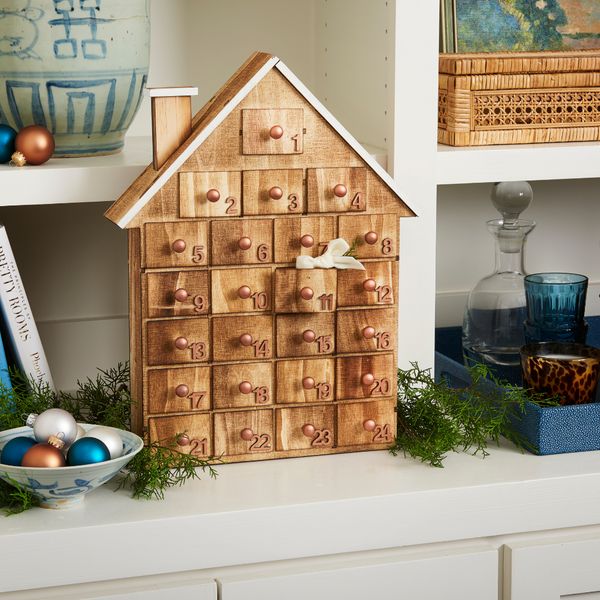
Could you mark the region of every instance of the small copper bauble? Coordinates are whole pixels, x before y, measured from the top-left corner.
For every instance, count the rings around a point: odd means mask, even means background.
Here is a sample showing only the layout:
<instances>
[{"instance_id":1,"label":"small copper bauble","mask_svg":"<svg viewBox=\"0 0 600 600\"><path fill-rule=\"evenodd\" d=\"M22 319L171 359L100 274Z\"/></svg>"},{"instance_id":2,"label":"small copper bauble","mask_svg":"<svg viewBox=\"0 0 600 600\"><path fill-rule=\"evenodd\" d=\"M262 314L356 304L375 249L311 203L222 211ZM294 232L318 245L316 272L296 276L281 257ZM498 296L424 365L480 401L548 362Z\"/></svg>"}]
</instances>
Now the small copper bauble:
<instances>
[{"instance_id":1,"label":"small copper bauble","mask_svg":"<svg viewBox=\"0 0 600 600\"><path fill-rule=\"evenodd\" d=\"M280 139L283 135L284 131L282 127L279 125L275 125L270 129L269 133L270 137L275 140Z\"/></svg>"},{"instance_id":2,"label":"small copper bauble","mask_svg":"<svg viewBox=\"0 0 600 600\"><path fill-rule=\"evenodd\" d=\"M302 335L304 341L308 343L312 343L316 339L316 335L314 331L310 330L305 330Z\"/></svg>"},{"instance_id":3,"label":"small copper bauble","mask_svg":"<svg viewBox=\"0 0 600 600\"><path fill-rule=\"evenodd\" d=\"M368 292L370 292L375 291L375 290L377 286L376 281L373 279L366 279L363 283L363 289Z\"/></svg>"},{"instance_id":4,"label":"small copper bauble","mask_svg":"<svg viewBox=\"0 0 600 600\"><path fill-rule=\"evenodd\" d=\"M313 389L315 386L315 382L314 378L310 377L304 377L302 381L303 388L307 390Z\"/></svg>"},{"instance_id":5,"label":"small copper bauble","mask_svg":"<svg viewBox=\"0 0 600 600\"><path fill-rule=\"evenodd\" d=\"M312 299L314 295L314 291L309 287L303 287L300 291L300 295L302 299L308 301Z\"/></svg>"},{"instance_id":6,"label":"small copper bauble","mask_svg":"<svg viewBox=\"0 0 600 600\"><path fill-rule=\"evenodd\" d=\"M176 387L175 392L176 396L180 398L184 398L188 396L189 392L189 388L186 384L181 384Z\"/></svg>"},{"instance_id":7,"label":"small copper bauble","mask_svg":"<svg viewBox=\"0 0 600 600\"><path fill-rule=\"evenodd\" d=\"M252 345L253 341L253 339L251 335L247 333L243 334L239 337L240 344L247 347Z\"/></svg>"},{"instance_id":8,"label":"small copper bauble","mask_svg":"<svg viewBox=\"0 0 600 600\"><path fill-rule=\"evenodd\" d=\"M251 248L252 244L252 240L248 237L243 237L239 239L238 244L239 248L243 250L247 250Z\"/></svg>"},{"instance_id":9,"label":"small copper bauble","mask_svg":"<svg viewBox=\"0 0 600 600\"><path fill-rule=\"evenodd\" d=\"M252 384L250 382L246 381L242 381L239 385L239 391L243 394L249 394L252 392L253 388Z\"/></svg>"},{"instance_id":10,"label":"small copper bauble","mask_svg":"<svg viewBox=\"0 0 600 600\"><path fill-rule=\"evenodd\" d=\"M374 430L376 426L376 422L372 419L368 419L363 422L363 429L370 432Z\"/></svg>"},{"instance_id":11,"label":"small copper bauble","mask_svg":"<svg viewBox=\"0 0 600 600\"><path fill-rule=\"evenodd\" d=\"M303 247L308 248L312 247L314 244L314 239L312 235L306 234L301 237L300 242Z\"/></svg>"},{"instance_id":12,"label":"small copper bauble","mask_svg":"<svg viewBox=\"0 0 600 600\"><path fill-rule=\"evenodd\" d=\"M378 235L375 231L370 231L365 234L364 238L367 244L372 245L376 243L378 239Z\"/></svg>"},{"instance_id":13,"label":"small copper bauble","mask_svg":"<svg viewBox=\"0 0 600 600\"><path fill-rule=\"evenodd\" d=\"M375 329L371 326L367 326L362 330L362 334L365 339L370 339L374 338L376 333Z\"/></svg>"},{"instance_id":14,"label":"small copper bauble","mask_svg":"<svg viewBox=\"0 0 600 600\"><path fill-rule=\"evenodd\" d=\"M27 467L55 468L65 466L66 462L63 453L57 448L47 443L39 443L30 448L24 455L20 466Z\"/></svg>"},{"instance_id":15,"label":"small copper bauble","mask_svg":"<svg viewBox=\"0 0 600 600\"><path fill-rule=\"evenodd\" d=\"M176 441L178 446L183 447L187 446L189 445L191 441L188 435L184 433L184 434L179 435Z\"/></svg>"},{"instance_id":16,"label":"small copper bauble","mask_svg":"<svg viewBox=\"0 0 600 600\"><path fill-rule=\"evenodd\" d=\"M249 428L245 428L240 432L240 436L242 440L247 441L251 441L254 436L254 432Z\"/></svg>"},{"instance_id":17,"label":"small copper bauble","mask_svg":"<svg viewBox=\"0 0 600 600\"><path fill-rule=\"evenodd\" d=\"M173 251L178 252L176 253L181 253L185 250L186 246L186 242L182 239L178 239L173 242L172 247Z\"/></svg>"},{"instance_id":18,"label":"small copper bauble","mask_svg":"<svg viewBox=\"0 0 600 600\"><path fill-rule=\"evenodd\" d=\"M283 195L283 191L280 187L276 186L270 188L269 193L269 197L272 199L277 200L281 199Z\"/></svg>"},{"instance_id":19,"label":"small copper bauble","mask_svg":"<svg viewBox=\"0 0 600 600\"><path fill-rule=\"evenodd\" d=\"M216 189L210 189L209 191L208 189L206 196L208 201L213 202L217 202L220 198L220 192Z\"/></svg>"},{"instance_id":20,"label":"small copper bauble","mask_svg":"<svg viewBox=\"0 0 600 600\"><path fill-rule=\"evenodd\" d=\"M302 428L302 430L303 434L307 437L313 437L316 431L314 425L310 424L305 424Z\"/></svg>"},{"instance_id":21,"label":"small copper bauble","mask_svg":"<svg viewBox=\"0 0 600 600\"><path fill-rule=\"evenodd\" d=\"M375 379L374 375L371 373L367 373L362 376L361 381L363 385L368 386L372 385L374 383Z\"/></svg>"},{"instance_id":22,"label":"small copper bauble","mask_svg":"<svg viewBox=\"0 0 600 600\"><path fill-rule=\"evenodd\" d=\"M52 156L55 146L54 138L47 128L37 125L31 125L20 130L17 135L15 141L15 149L24 156L28 164L33 165L40 165L46 162Z\"/></svg>"},{"instance_id":23,"label":"small copper bauble","mask_svg":"<svg viewBox=\"0 0 600 600\"><path fill-rule=\"evenodd\" d=\"M242 299L247 299L251 297L252 293L251 288L247 286L241 286L238 290L238 296Z\"/></svg>"},{"instance_id":24,"label":"small copper bauble","mask_svg":"<svg viewBox=\"0 0 600 600\"><path fill-rule=\"evenodd\" d=\"M335 196L339 198L343 198L347 193L347 187L344 185L340 183L341 184L337 184L333 189L333 192Z\"/></svg>"},{"instance_id":25,"label":"small copper bauble","mask_svg":"<svg viewBox=\"0 0 600 600\"><path fill-rule=\"evenodd\" d=\"M181 288L176 290L174 295L175 299L179 302L185 302L188 298L189 294L188 293L185 289Z\"/></svg>"},{"instance_id":26,"label":"small copper bauble","mask_svg":"<svg viewBox=\"0 0 600 600\"><path fill-rule=\"evenodd\" d=\"M180 350L184 350L187 349L188 345L188 340L184 337L178 337L175 341L175 347Z\"/></svg>"}]
</instances>

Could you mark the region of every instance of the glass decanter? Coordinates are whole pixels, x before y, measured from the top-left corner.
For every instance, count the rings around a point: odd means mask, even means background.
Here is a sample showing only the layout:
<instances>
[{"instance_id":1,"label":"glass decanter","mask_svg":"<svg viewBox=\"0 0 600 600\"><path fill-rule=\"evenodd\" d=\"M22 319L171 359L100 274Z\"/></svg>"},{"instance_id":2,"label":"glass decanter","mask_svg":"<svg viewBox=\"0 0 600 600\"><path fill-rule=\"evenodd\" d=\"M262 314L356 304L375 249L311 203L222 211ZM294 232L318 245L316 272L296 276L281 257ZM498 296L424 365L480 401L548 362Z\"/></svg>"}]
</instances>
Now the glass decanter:
<instances>
[{"instance_id":1,"label":"glass decanter","mask_svg":"<svg viewBox=\"0 0 600 600\"><path fill-rule=\"evenodd\" d=\"M526 238L536 225L533 221L520 219L520 214L532 201L532 188L527 182L507 182L495 184L492 191L492 202L503 218L487 221L487 228L494 237L496 245L494 272L480 280L469 294L464 316L462 338L464 360L467 367L477 361L488 365L497 376L517 384L521 383L520 355L519 350L525 342L523 325L526 318L526 301L524 287L524 249Z\"/></svg>"}]
</instances>

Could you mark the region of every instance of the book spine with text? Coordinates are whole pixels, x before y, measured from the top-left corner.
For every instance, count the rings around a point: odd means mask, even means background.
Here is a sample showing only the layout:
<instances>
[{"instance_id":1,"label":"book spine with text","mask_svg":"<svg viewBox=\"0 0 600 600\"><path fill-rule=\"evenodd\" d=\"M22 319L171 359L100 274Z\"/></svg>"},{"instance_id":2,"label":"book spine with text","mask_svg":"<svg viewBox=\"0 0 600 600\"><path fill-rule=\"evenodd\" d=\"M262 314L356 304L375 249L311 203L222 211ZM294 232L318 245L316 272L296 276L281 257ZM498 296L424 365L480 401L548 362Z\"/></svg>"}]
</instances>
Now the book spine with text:
<instances>
[{"instance_id":1,"label":"book spine with text","mask_svg":"<svg viewBox=\"0 0 600 600\"><path fill-rule=\"evenodd\" d=\"M4 342L11 342L15 360L19 367L27 377L32 379L41 385L48 385L51 390L55 389L41 341L9 241L5 227L0 224L0 306L6 331L10 339Z\"/></svg>"}]
</instances>

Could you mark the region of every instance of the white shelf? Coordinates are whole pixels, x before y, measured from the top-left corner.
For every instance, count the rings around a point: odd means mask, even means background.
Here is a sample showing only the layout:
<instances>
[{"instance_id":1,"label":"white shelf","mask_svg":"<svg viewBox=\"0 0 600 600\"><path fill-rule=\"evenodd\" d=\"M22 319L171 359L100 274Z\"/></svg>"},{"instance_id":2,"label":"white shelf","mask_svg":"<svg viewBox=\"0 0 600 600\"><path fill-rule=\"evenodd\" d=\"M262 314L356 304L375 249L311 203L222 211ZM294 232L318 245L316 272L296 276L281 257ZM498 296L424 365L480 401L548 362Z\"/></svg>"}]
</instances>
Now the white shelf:
<instances>
[{"instance_id":1,"label":"white shelf","mask_svg":"<svg viewBox=\"0 0 600 600\"><path fill-rule=\"evenodd\" d=\"M438 185L494 182L498 181L523 180L535 181L542 180L563 180L600 177L600 143L593 142L568 143L455 148L450 146L438 145L436 161L436 177Z\"/></svg>"},{"instance_id":2,"label":"white shelf","mask_svg":"<svg viewBox=\"0 0 600 600\"><path fill-rule=\"evenodd\" d=\"M151 161L151 137L129 137L126 141L123 151L114 155L84 158L52 158L45 165L19 168L0 165L0 206L17 206L115 201Z\"/></svg>"}]
</instances>

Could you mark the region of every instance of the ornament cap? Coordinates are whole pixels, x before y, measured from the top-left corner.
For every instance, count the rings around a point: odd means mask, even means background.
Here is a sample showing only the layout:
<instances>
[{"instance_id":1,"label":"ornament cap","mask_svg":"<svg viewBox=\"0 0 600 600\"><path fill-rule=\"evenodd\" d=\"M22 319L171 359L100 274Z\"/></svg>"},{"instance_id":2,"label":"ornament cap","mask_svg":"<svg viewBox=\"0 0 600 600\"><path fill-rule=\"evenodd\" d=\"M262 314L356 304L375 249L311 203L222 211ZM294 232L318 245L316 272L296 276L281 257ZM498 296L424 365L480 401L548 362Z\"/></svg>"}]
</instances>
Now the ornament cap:
<instances>
[{"instance_id":1,"label":"ornament cap","mask_svg":"<svg viewBox=\"0 0 600 600\"><path fill-rule=\"evenodd\" d=\"M24 156L22 152L18 151L15 151L11 156L10 166L22 167L26 165L27 163L26 157Z\"/></svg>"},{"instance_id":2,"label":"ornament cap","mask_svg":"<svg viewBox=\"0 0 600 600\"><path fill-rule=\"evenodd\" d=\"M28 415L26 419L26 423L25 423L27 427L33 427L34 424L38 416L38 414L36 413L32 413Z\"/></svg>"},{"instance_id":3,"label":"ornament cap","mask_svg":"<svg viewBox=\"0 0 600 600\"><path fill-rule=\"evenodd\" d=\"M60 450L64 448L65 444L64 440L63 440L59 437L56 435L50 435L47 441L48 445L49 444Z\"/></svg>"}]
</instances>

